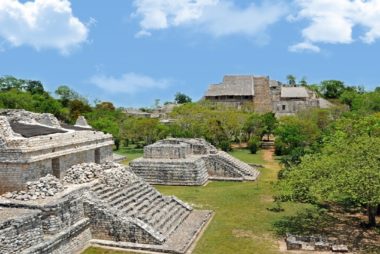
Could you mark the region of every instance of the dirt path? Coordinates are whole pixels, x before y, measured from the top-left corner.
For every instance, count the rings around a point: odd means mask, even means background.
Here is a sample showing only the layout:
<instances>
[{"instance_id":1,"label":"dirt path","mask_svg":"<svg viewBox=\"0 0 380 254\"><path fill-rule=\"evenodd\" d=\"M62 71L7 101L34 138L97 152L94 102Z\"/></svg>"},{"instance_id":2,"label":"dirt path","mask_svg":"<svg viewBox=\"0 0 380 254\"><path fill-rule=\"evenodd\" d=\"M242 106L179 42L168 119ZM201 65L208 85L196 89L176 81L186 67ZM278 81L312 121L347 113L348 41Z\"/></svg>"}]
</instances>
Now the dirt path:
<instances>
[{"instance_id":1,"label":"dirt path","mask_svg":"<svg viewBox=\"0 0 380 254\"><path fill-rule=\"evenodd\" d=\"M267 168L278 170L282 169L281 168L281 167L278 162L278 161L275 160L274 155L274 149L267 149L263 150L263 159L264 159L266 163L263 165Z\"/></svg>"}]
</instances>

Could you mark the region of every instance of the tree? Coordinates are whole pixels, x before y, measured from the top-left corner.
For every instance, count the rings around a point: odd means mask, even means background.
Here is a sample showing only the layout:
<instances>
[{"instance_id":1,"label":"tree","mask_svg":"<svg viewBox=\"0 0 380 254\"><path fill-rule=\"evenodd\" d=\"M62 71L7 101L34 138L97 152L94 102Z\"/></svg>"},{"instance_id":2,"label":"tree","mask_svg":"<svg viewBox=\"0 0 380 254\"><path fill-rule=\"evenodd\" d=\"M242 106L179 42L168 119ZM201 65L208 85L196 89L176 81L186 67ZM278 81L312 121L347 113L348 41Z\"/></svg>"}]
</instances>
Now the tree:
<instances>
[{"instance_id":1,"label":"tree","mask_svg":"<svg viewBox=\"0 0 380 254\"><path fill-rule=\"evenodd\" d=\"M321 92L324 96L325 97L331 99L338 99L345 90L346 89L343 82L338 80L326 80L321 82L320 87Z\"/></svg>"},{"instance_id":2,"label":"tree","mask_svg":"<svg viewBox=\"0 0 380 254\"><path fill-rule=\"evenodd\" d=\"M290 75L287 75L286 79L288 80L288 84L291 86L296 86L296 77L294 75L288 74Z\"/></svg>"},{"instance_id":3,"label":"tree","mask_svg":"<svg viewBox=\"0 0 380 254\"><path fill-rule=\"evenodd\" d=\"M178 92L175 95L175 99L174 99L177 104L183 104L192 102L192 99L188 96L182 93Z\"/></svg>"},{"instance_id":4,"label":"tree","mask_svg":"<svg viewBox=\"0 0 380 254\"><path fill-rule=\"evenodd\" d=\"M251 137L252 136L261 137L264 135L265 131L265 127L263 122L263 118L258 114L255 113L251 114L244 124L244 129L247 134L249 140Z\"/></svg>"},{"instance_id":5,"label":"tree","mask_svg":"<svg viewBox=\"0 0 380 254\"><path fill-rule=\"evenodd\" d=\"M304 87L307 87L308 85L306 78L307 77L302 77L302 79L300 81L300 85Z\"/></svg>"},{"instance_id":6,"label":"tree","mask_svg":"<svg viewBox=\"0 0 380 254\"><path fill-rule=\"evenodd\" d=\"M69 87L65 85L61 85L63 86L60 86L56 89L55 94L58 95L61 102L64 107L67 107L70 100L77 100L81 101L85 104L89 104L88 103L87 99L80 95Z\"/></svg>"},{"instance_id":7,"label":"tree","mask_svg":"<svg viewBox=\"0 0 380 254\"><path fill-rule=\"evenodd\" d=\"M112 102L100 102L96 104L96 109L103 110L115 111L116 108L115 107Z\"/></svg>"},{"instance_id":8,"label":"tree","mask_svg":"<svg viewBox=\"0 0 380 254\"><path fill-rule=\"evenodd\" d=\"M277 125L277 120L274 113L266 113L261 116L261 117L264 129L263 128L263 133L265 136L266 134L269 141L269 136L273 133Z\"/></svg>"},{"instance_id":9,"label":"tree","mask_svg":"<svg viewBox=\"0 0 380 254\"><path fill-rule=\"evenodd\" d=\"M45 93L45 91L43 85L40 81L29 80L27 81L26 82L25 89L26 91L31 93L32 94L41 94Z\"/></svg>"},{"instance_id":10,"label":"tree","mask_svg":"<svg viewBox=\"0 0 380 254\"><path fill-rule=\"evenodd\" d=\"M368 221L370 226L376 226L376 213L378 204L380 204L380 159L379 155L380 147L380 138L367 135L361 135L348 139L340 132L336 132L329 143L324 146L321 152L305 156L300 164L292 168L280 183L280 187L283 197L294 200L305 202L332 202L347 203L347 201L358 206L365 205L367 209Z\"/></svg>"},{"instance_id":11,"label":"tree","mask_svg":"<svg viewBox=\"0 0 380 254\"><path fill-rule=\"evenodd\" d=\"M288 116L280 119L280 121L275 131L276 138L275 141L275 151L276 155L283 155L281 161L285 166L285 170L281 171L280 176L285 173L286 173L287 169L293 165L300 163L301 157L305 155L316 142L320 137L321 133L318 127L317 123L309 119L302 119L297 116Z\"/></svg>"}]
</instances>

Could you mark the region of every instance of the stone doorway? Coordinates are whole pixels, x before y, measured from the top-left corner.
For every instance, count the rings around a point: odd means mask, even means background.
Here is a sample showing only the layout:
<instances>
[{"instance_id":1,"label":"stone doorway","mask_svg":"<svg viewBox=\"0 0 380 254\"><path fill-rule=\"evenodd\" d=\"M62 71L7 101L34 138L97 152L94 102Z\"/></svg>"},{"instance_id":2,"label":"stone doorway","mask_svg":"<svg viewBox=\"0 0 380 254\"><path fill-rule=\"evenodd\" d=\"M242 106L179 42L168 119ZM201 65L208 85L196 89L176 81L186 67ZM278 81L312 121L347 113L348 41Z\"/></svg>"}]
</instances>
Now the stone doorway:
<instances>
[{"instance_id":1,"label":"stone doorway","mask_svg":"<svg viewBox=\"0 0 380 254\"><path fill-rule=\"evenodd\" d=\"M59 158L55 158L53 159L52 160L52 171L54 172L52 172L54 176L60 179L61 172L60 171L60 160Z\"/></svg>"},{"instance_id":2,"label":"stone doorway","mask_svg":"<svg viewBox=\"0 0 380 254\"><path fill-rule=\"evenodd\" d=\"M95 163L100 164L100 149L98 148L96 149L95 150Z\"/></svg>"}]
</instances>

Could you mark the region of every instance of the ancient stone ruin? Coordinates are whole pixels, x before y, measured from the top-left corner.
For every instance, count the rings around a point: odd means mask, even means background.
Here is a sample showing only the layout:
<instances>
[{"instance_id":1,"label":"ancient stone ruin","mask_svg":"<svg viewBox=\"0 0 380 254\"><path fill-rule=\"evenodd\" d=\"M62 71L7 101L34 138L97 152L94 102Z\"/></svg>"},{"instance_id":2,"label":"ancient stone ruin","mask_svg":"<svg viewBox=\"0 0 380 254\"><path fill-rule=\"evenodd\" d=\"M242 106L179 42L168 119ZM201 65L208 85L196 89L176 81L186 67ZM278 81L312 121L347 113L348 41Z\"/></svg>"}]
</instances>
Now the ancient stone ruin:
<instances>
[{"instance_id":1,"label":"ancient stone ruin","mask_svg":"<svg viewBox=\"0 0 380 254\"><path fill-rule=\"evenodd\" d=\"M288 233L285 240L288 251L289 250L293 250L314 251L328 251L345 253L349 251L347 246L343 245L330 241L325 237L319 236L300 236L289 234Z\"/></svg>"},{"instance_id":2,"label":"ancient stone ruin","mask_svg":"<svg viewBox=\"0 0 380 254\"><path fill-rule=\"evenodd\" d=\"M112 153L113 139L111 135L106 134L86 128L77 127L61 124L52 114L38 114L21 110L4 110L0 112L0 194L8 191L19 190L23 189L27 181L33 181L50 174L60 179L64 175L66 170L73 165L85 162L89 162L102 163L106 161L112 160Z\"/></svg>"},{"instance_id":3,"label":"ancient stone ruin","mask_svg":"<svg viewBox=\"0 0 380 254\"><path fill-rule=\"evenodd\" d=\"M225 152L219 151L209 143L202 139L177 139L169 138L145 147L143 158L136 159L130 162L130 166L133 172L145 179L148 182L154 184L177 185L203 185L209 180L253 181L259 176L258 166L249 165L231 156Z\"/></svg>"},{"instance_id":4,"label":"ancient stone ruin","mask_svg":"<svg viewBox=\"0 0 380 254\"><path fill-rule=\"evenodd\" d=\"M2 127L0 137L3 142L0 148L1 159L0 234L0 253L77 253L91 245L170 253L186 253L211 217L211 211L197 211L174 196L164 196L125 166L108 161L112 155L112 136L85 128L62 125L51 115L41 115L23 111L4 111L0 118Z\"/></svg>"}]
</instances>

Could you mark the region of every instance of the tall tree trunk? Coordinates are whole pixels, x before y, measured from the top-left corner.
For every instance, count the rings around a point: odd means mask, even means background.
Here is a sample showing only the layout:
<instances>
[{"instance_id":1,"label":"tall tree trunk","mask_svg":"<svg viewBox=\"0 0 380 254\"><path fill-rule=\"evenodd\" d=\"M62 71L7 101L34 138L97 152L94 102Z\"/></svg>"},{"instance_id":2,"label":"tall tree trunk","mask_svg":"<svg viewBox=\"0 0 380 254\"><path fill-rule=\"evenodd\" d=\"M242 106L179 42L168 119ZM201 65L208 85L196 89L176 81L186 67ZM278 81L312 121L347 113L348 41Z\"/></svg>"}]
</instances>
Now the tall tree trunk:
<instances>
[{"instance_id":1,"label":"tall tree trunk","mask_svg":"<svg viewBox=\"0 0 380 254\"><path fill-rule=\"evenodd\" d=\"M369 226L376 226L376 218L377 210L377 206L373 205L368 205L367 208L368 216L368 220Z\"/></svg>"}]
</instances>

